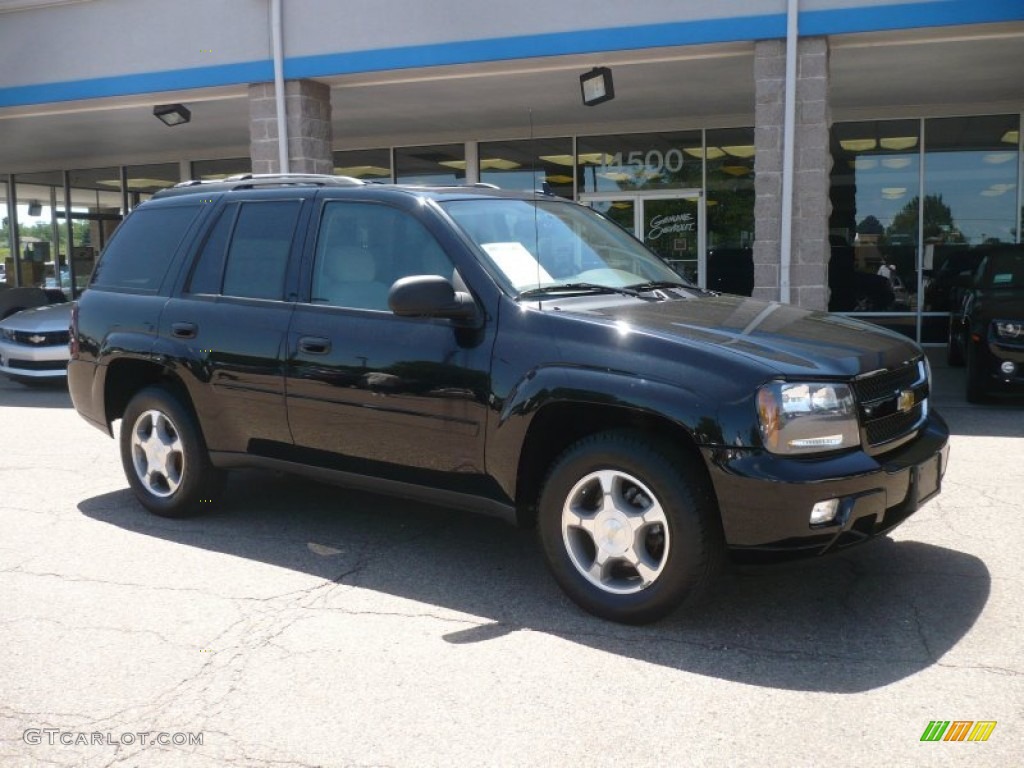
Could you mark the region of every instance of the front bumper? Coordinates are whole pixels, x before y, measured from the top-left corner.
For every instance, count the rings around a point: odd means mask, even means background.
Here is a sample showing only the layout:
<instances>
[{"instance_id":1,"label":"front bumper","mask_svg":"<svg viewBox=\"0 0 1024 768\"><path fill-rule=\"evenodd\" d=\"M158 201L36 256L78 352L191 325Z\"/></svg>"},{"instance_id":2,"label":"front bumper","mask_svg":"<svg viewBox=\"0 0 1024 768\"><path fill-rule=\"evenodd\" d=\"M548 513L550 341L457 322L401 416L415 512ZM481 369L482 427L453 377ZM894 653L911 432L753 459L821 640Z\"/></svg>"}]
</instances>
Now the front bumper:
<instances>
[{"instance_id":1,"label":"front bumper","mask_svg":"<svg viewBox=\"0 0 1024 768\"><path fill-rule=\"evenodd\" d=\"M990 336L987 343L982 344L982 353L978 362L986 382L986 388L994 392L1015 392L1024 391L1024 344L1016 343L1002 342ZM1005 362L1012 362L1015 366L1013 373L1007 374L1001 370L1001 365Z\"/></svg>"},{"instance_id":2,"label":"front bumper","mask_svg":"<svg viewBox=\"0 0 1024 768\"><path fill-rule=\"evenodd\" d=\"M940 491L948 460L948 426L933 410L914 440L884 455L872 457L861 451L833 457L810 459L778 456L759 450L706 447L702 449L718 499L726 541L732 553L740 559L761 559L778 557L818 555L861 542L895 528ZM839 511L833 522L810 526L810 512L815 503L839 498Z\"/></svg>"},{"instance_id":3,"label":"front bumper","mask_svg":"<svg viewBox=\"0 0 1024 768\"><path fill-rule=\"evenodd\" d=\"M67 344L44 346L35 346L19 344L3 340L0 344L0 373L15 377L46 379L66 376L69 351Z\"/></svg>"}]
</instances>

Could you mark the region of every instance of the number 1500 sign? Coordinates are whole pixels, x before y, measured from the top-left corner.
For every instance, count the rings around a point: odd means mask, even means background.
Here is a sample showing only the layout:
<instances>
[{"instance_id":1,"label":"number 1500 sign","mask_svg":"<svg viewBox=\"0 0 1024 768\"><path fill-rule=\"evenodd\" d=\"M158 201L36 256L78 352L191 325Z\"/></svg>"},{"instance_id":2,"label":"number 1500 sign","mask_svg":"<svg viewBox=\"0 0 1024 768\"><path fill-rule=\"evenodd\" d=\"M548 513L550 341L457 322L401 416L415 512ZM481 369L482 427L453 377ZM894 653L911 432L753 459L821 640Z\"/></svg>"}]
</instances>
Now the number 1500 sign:
<instances>
[{"instance_id":1,"label":"number 1500 sign","mask_svg":"<svg viewBox=\"0 0 1024 768\"><path fill-rule=\"evenodd\" d=\"M643 165L652 170L664 170L674 174L682 170L684 162L684 153L679 149L673 148L664 152L655 149L646 152L639 150L624 153L620 152L613 155L605 155L607 161L603 167L608 168L620 167L624 165L631 166Z\"/></svg>"}]
</instances>

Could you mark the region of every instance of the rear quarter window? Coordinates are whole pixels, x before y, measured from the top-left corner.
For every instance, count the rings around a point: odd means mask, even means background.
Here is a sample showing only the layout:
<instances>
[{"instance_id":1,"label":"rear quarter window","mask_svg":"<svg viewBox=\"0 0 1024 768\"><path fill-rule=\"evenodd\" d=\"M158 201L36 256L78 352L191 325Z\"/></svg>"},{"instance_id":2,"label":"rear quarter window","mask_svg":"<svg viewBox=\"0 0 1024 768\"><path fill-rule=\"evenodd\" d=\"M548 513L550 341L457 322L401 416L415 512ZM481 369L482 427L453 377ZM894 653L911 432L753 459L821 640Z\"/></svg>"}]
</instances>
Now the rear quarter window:
<instances>
[{"instance_id":1,"label":"rear quarter window","mask_svg":"<svg viewBox=\"0 0 1024 768\"><path fill-rule=\"evenodd\" d=\"M95 287L148 292L158 291L170 267L174 255L202 206L188 205L137 210L124 221L111 241L94 271L90 285Z\"/></svg>"}]
</instances>

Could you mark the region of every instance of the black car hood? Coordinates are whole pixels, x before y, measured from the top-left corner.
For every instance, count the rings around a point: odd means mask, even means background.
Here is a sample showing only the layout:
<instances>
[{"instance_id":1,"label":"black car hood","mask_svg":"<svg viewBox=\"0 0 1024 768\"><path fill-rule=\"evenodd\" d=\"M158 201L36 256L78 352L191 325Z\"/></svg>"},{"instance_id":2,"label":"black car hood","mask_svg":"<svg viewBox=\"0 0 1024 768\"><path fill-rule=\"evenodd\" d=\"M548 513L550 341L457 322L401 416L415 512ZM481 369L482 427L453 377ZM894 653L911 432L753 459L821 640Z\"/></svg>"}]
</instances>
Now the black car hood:
<instances>
[{"instance_id":1,"label":"black car hood","mask_svg":"<svg viewBox=\"0 0 1024 768\"><path fill-rule=\"evenodd\" d=\"M616 326L619 330L653 335L670 342L686 345L711 345L745 357L781 374L847 377L896 366L921 355L919 347L906 337L878 326L831 314L806 310L790 305L736 296L710 294L692 298L655 301L605 295L567 298L543 302L544 308Z\"/></svg>"}]
</instances>

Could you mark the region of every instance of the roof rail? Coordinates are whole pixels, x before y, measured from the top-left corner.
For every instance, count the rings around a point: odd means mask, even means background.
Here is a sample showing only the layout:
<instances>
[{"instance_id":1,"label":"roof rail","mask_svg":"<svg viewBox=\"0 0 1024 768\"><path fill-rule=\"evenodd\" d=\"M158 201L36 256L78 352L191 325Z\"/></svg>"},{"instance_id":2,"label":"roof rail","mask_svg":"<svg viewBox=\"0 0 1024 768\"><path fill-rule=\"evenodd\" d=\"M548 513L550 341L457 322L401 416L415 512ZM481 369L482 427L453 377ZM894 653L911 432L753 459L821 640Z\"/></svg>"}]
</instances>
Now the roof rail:
<instances>
[{"instance_id":1,"label":"roof rail","mask_svg":"<svg viewBox=\"0 0 1024 768\"><path fill-rule=\"evenodd\" d=\"M366 183L353 177L324 174L263 174L243 173L230 176L223 179L202 181L198 180L190 180L176 184L174 188L196 186L206 184L217 184L226 185L232 188L250 188L263 185L286 184L310 184L322 186L361 186Z\"/></svg>"}]
</instances>

